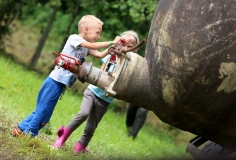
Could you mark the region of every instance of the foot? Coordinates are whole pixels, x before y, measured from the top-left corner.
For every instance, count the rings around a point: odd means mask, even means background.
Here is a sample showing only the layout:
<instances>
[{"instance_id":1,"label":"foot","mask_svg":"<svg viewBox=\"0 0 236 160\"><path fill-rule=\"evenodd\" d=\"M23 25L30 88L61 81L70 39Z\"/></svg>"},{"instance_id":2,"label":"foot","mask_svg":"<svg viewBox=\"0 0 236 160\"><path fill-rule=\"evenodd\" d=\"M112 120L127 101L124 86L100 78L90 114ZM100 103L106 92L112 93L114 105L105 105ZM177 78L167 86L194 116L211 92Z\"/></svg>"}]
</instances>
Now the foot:
<instances>
[{"instance_id":1,"label":"foot","mask_svg":"<svg viewBox=\"0 0 236 160\"><path fill-rule=\"evenodd\" d=\"M128 137L132 137L133 140L135 140L136 136L134 136L130 133L128 133Z\"/></svg>"},{"instance_id":2,"label":"foot","mask_svg":"<svg viewBox=\"0 0 236 160\"><path fill-rule=\"evenodd\" d=\"M67 127L63 127L62 125L61 129L60 127L57 133L58 134L58 138L54 144L54 147L57 147L58 149L62 147L62 146L66 141L71 134L73 132Z\"/></svg>"},{"instance_id":3,"label":"foot","mask_svg":"<svg viewBox=\"0 0 236 160\"><path fill-rule=\"evenodd\" d=\"M89 152L87 148L86 147L83 151L83 153L88 153Z\"/></svg>"},{"instance_id":4,"label":"foot","mask_svg":"<svg viewBox=\"0 0 236 160\"><path fill-rule=\"evenodd\" d=\"M82 152L83 153L87 153L88 151L88 149L86 147L82 145L78 142L76 142L76 144L74 148L74 155L75 155Z\"/></svg>"},{"instance_id":5,"label":"foot","mask_svg":"<svg viewBox=\"0 0 236 160\"><path fill-rule=\"evenodd\" d=\"M23 131L22 131L17 127L13 129L11 133L11 135L13 135L15 137L23 137L24 135Z\"/></svg>"},{"instance_id":6,"label":"foot","mask_svg":"<svg viewBox=\"0 0 236 160\"><path fill-rule=\"evenodd\" d=\"M61 137L64 133L64 126L61 126L57 132L58 137Z\"/></svg>"}]
</instances>

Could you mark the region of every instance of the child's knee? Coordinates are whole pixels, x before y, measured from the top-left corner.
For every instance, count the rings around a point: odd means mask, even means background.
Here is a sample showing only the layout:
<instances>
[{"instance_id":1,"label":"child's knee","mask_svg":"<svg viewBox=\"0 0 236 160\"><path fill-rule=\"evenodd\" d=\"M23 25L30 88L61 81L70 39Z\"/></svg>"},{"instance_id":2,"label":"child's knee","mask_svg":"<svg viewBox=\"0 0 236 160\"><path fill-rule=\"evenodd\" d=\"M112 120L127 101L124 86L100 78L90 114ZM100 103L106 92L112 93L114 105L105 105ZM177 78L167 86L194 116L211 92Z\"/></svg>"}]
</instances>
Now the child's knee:
<instances>
[{"instance_id":1,"label":"child's knee","mask_svg":"<svg viewBox=\"0 0 236 160\"><path fill-rule=\"evenodd\" d=\"M81 114L80 112L79 117L81 117L81 119L86 120L88 117L90 113L88 112L84 112L82 113Z\"/></svg>"}]
</instances>

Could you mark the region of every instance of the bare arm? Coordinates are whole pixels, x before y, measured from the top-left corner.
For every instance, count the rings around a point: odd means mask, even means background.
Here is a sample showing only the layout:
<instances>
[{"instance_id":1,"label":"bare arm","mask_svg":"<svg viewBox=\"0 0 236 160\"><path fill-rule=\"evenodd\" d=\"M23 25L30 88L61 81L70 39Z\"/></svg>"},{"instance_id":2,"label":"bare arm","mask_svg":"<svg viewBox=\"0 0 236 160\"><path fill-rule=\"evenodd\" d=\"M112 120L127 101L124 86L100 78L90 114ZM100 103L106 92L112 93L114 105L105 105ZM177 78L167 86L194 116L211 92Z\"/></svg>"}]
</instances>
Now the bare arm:
<instances>
[{"instance_id":1,"label":"bare arm","mask_svg":"<svg viewBox=\"0 0 236 160\"><path fill-rule=\"evenodd\" d=\"M82 43L81 44L80 46L91 49L96 50L103 48L109 47L110 45L110 41L108 42L99 42L91 43L86 41ZM115 41L111 41L112 45L114 42Z\"/></svg>"},{"instance_id":2,"label":"bare arm","mask_svg":"<svg viewBox=\"0 0 236 160\"><path fill-rule=\"evenodd\" d=\"M111 44L112 42L112 45L116 45L119 41L121 38L122 37L116 36L114 40L113 41L103 42L97 42L93 43L85 41L82 43L81 42L81 46L87 48L91 49L96 50L103 48L109 47Z\"/></svg>"},{"instance_id":3,"label":"bare arm","mask_svg":"<svg viewBox=\"0 0 236 160\"><path fill-rule=\"evenodd\" d=\"M105 70L106 63L103 63L101 67L101 70Z\"/></svg>"},{"instance_id":4,"label":"bare arm","mask_svg":"<svg viewBox=\"0 0 236 160\"><path fill-rule=\"evenodd\" d=\"M105 50L101 52L97 50L91 50L90 49L89 54L97 58L101 58L105 57L108 53L108 49Z\"/></svg>"}]
</instances>

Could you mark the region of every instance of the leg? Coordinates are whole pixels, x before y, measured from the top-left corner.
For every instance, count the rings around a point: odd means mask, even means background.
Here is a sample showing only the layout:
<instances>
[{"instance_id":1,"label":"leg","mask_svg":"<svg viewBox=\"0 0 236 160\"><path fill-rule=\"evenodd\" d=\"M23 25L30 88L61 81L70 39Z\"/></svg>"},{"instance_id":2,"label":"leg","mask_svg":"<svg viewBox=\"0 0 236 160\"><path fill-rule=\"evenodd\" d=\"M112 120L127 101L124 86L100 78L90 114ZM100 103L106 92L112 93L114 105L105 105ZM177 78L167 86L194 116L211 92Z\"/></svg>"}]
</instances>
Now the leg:
<instances>
[{"instance_id":1,"label":"leg","mask_svg":"<svg viewBox=\"0 0 236 160\"><path fill-rule=\"evenodd\" d=\"M137 112L136 117L134 123L130 132L130 135L134 138L136 137L139 131L142 127L146 119L146 118L148 111L149 110L140 107Z\"/></svg>"},{"instance_id":2,"label":"leg","mask_svg":"<svg viewBox=\"0 0 236 160\"><path fill-rule=\"evenodd\" d=\"M84 95L83 100L81 105L80 110L76 116L71 120L67 126L68 127L64 127L62 126L58 131L58 136L59 136L55 143L54 142L54 147L61 148L62 146L66 141L73 131L75 130L86 120L90 113L93 106L93 98L90 94L91 91L88 89L87 88L84 92Z\"/></svg>"},{"instance_id":3,"label":"leg","mask_svg":"<svg viewBox=\"0 0 236 160\"><path fill-rule=\"evenodd\" d=\"M79 141L80 144L85 147L88 145L96 129L102 118L107 111L109 105L110 104L96 97L92 91L91 93L94 98L94 105L91 111L91 114L90 114L83 134Z\"/></svg>"},{"instance_id":4,"label":"leg","mask_svg":"<svg viewBox=\"0 0 236 160\"><path fill-rule=\"evenodd\" d=\"M34 116L35 115L35 111L33 112L27 117L18 125L18 129L20 129L20 131L24 131L27 127L28 129L28 125ZM46 124L43 123L39 125L39 130L45 126Z\"/></svg>"},{"instance_id":5,"label":"leg","mask_svg":"<svg viewBox=\"0 0 236 160\"><path fill-rule=\"evenodd\" d=\"M35 114L35 111L33 112L20 123L19 122L18 128L22 131L23 131L28 127L28 123L31 121Z\"/></svg>"},{"instance_id":6,"label":"leg","mask_svg":"<svg viewBox=\"0 0 236 160\"><path fill-rule=\"evenodd\" d=\"M52 115L53 111L60 96L65 86L62 84L55 81L49 77L47 77L47 78L42 86L38 95L37 104L36 108L35 113L31 120L28 124L28 127L25 128L24 133L26 134L30 133L33 137L34 136L38 135L38 131L42 128L41 125L41 124L45 124L48 122Z\"/></svg>"},{"instance_id":7,"label":"leg","mask_svg":"<svg viewBox=\"0 0 236 160\"><path fill-rule=\"evenodd\" d=\"M133 123L134 123L136 114L139 107L138 107L134 105L130 104L127 111L126 120L126 124L127 128L132 127Z\"/></svg>"},{"instance_id":8,"label":"leg","mask_svg":"<svg viewBox=\"0 0 236 160\"><path fill-rule=\"evenodd\" d=\"M91 94L92 91L88 89L87 88L84 92L84 95L83 100L81 105L80 110L75 117L71 120L67 126L69 129L73 131L77 129L88 117L92 109L94 104L93 100L93 96Z\"/></svg>"}]
</instances>

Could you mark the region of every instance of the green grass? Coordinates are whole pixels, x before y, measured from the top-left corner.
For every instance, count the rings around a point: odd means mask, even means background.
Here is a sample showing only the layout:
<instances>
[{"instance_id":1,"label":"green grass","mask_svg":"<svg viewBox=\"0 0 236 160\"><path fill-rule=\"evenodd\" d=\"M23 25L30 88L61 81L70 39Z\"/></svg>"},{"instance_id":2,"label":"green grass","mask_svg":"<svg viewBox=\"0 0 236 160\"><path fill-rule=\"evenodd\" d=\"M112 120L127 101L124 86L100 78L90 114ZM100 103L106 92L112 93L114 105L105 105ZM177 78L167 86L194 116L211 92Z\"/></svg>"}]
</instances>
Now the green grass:
<instances>
[{"instance_id":1,"label":"green grass","mask_svg":"<svg viewBox=\"0 0 236 160\"><path fill-rule=\"evenodd\" d=\"M109 109L107 113L103 118L98 127L93 138L88 146L89 150L89 154L81 154L75 157L72 152L75 142L78 141L82 134L85 124L82 124L71 136L62 150L52 150L47 146L53 144L57 137L56 134L57 129L62 125L67 125L68 123L78 111L82 100L82 96L68 89L66 91L64 95L57 105L50 122L53 135L47 135L40 131L38 138L15 138L10 136L9 133L13 127L35 109L36 97L43 80L47 77L45 75L41 75L33 71L28 70L24 67L16 64L11 60L0 56L0 74L0 111L1 115L0 138L1 136L0 145L0 156L5 148L6 156L17 157L21 157L18 159L154 159L191 158L185 151L187 144L179 143L172 134L159 129L148 124L143 127L134 141L127 136L125 124L125 114L118 114ZM184 137L184 133L180 133L177 135ZM163 126L158 127L163 128Z\"/></svg>"}]
</instances>

